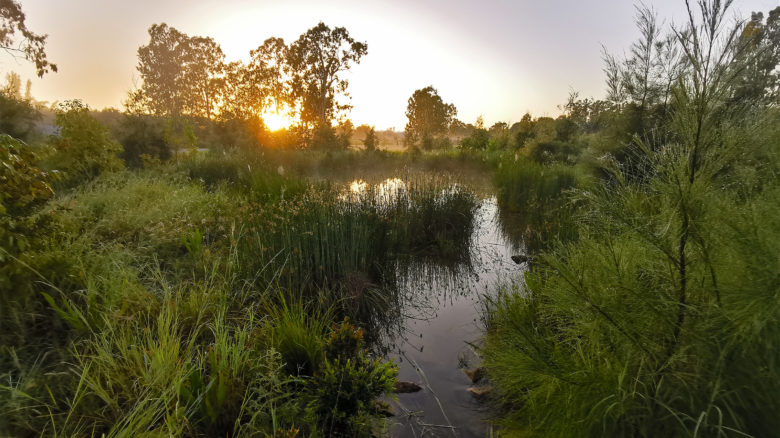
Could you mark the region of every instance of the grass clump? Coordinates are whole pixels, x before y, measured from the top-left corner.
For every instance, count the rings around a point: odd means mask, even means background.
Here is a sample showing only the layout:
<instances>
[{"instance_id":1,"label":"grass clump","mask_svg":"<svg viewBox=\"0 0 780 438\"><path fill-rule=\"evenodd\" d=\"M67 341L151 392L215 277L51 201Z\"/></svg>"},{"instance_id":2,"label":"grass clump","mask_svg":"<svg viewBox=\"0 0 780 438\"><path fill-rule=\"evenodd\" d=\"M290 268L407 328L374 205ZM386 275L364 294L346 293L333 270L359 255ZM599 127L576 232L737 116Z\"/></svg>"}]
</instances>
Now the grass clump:
<instances>
[{"instance_id":1,"label":"grass clump","mask_svg":"<svg viewBox=\"0 0 780 438\"><path fill-rule=\"evenodd\" d=\"M515 155L505 157L495 171L494 182L497 188L497 199L499 204L501 224L507 235L516 236L517 240L523 242L527 252L534 253L540 251L556 240L570 240L576 238L576 225L574 217L577 211L577 205L570 193L575 189L587 186L587 178L582 176L576 167L565 164L541 164Z\"/></svg>"}]
</instances>

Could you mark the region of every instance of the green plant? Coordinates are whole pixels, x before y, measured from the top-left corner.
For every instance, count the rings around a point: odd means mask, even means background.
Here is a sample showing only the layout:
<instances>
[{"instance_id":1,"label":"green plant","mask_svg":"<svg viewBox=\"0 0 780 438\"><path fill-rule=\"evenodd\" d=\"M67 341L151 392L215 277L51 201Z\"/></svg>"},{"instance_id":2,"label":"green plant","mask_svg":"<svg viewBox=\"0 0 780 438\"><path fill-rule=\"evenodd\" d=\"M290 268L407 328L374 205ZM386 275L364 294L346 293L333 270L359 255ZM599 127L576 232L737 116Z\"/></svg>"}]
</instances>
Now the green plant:
<instances>
[{"instance_id":1,"label":"green plant","mask_svg":"<svg viewBox=\"0 0 780 438\"><path fill-rule=\"evenodd\" d=\"M326 349L331 355L326 355L318 372L306 383L311 399L307 407L307 412L317 426L318 433L327 436L371 436L372 423L379 415L373 401L383 394L391 393L394 385L397 368L393 363L370 359L363 348L362 331L351 326L346 320L339 325L333 327Z\"/></svg>"},{"instance_id":2,"label":"green plant","mask_svg":"<svg viewBox=\"0 0 780 438\"><path fill-rule=\"evenodd\" d=\"M72 185L92 179L104 172L122 169L123 165L118 156L123 150L121 145L111 138L109 131L89 113L89 108L78 99L61 103L56 115L56 122L60 129L60 135L51 139L57 152L51 159L51 165L63 171L65 175L62 182L67 185Z\"/></svg>"}]
</instances>

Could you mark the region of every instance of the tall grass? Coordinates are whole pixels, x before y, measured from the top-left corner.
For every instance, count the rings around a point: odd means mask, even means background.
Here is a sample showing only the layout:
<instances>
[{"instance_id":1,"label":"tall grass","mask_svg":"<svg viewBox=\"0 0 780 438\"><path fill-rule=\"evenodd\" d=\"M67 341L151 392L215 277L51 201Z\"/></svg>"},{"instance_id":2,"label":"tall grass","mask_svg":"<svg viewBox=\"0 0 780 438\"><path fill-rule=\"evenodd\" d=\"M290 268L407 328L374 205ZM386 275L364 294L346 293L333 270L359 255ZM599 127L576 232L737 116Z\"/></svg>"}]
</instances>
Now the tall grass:
<instances>
[{"instance_id":1,"label":"tall grass","mask_svg":"<svg viewBox=\"0 0 780 438\"><path fill-rule=\"evenodd\" d=\"M507 235L523 242L527 252L536 253L558 240L567 241L576 237L576 227L575 216L578 207L572 196L574 189L586 187L589 181L573 166L562 164L540 164L522 157L506 156L494 172L494 182L497 188L497 198L500 210L499 224Z\"/></svg>"},{"instance_id":2,"label":"tall grass","mask_svg":"<svg viewBox=\"0 0 780 438\"><path fill-rule=\"evenodd\" d=\"M59 195L35 214L45 214L50 226L41 229L15 261L19 272L12 286L0 288L3 305L0 356L0 435L211 436L275 435L283 433L368 435L378 412L370 401L392 388L395 367L369 358L361 330L358 350L335 354L332 342L355 327L332 324L345 315L366 328L388 317L394 301L391 276L386 273L392 258L402 254L453 257L467 249L477 200L468 191L429 181L409 182L398 195L372 187L358 197L329 184L311 184L270 163L247 163L229 155L201 155L143 170L105 174L71 192ZM345 400L334 405L329 398L336 393ZM222 163L236 171L221 171Z\"/></svg>"},{"instance_id":3,"label":"tall grass","mask_svg":"<svg viewBox=\"0 0 780 438\"><path fill-rule=\"evenodd\" d=\"M256 270L269 264L280 267L281 278L264 277L267 282L277 280L290 289L301 290L311 286L330 287L342 285L351 274L362 273L369 282L382 282L384 274L383 269L394 255L414 253L430 253L446 257L462 255L467 250L472 229L476 200L470 193L457 188L449 189L425 183L402 183L404 188L396 193L376 186L367 187L363 193L351 194L324 187L307 192L304 196L268 206L253 204L242 209L246 236L241 242L242 259L255 261L248 269Z\"/></svg>"}]
</instances>

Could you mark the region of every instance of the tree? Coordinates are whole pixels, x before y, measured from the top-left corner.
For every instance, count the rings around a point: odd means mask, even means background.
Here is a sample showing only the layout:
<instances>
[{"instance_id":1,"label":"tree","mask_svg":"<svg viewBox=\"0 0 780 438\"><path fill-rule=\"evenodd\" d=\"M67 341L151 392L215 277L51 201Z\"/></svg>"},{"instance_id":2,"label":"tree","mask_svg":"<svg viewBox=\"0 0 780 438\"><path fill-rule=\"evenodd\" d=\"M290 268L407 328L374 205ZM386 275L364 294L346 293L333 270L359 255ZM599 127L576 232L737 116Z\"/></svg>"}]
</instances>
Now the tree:
<instances>
[{"instance_id":1,"label":"tree","mask_svg":"<svg viewBox=\"0 0 780 438\"><path fill-rule=\"evenodd\" d=\"M248 120L257 119L268 108L274 105L278 108L286 105L289 92L283 78L283 71L287 47L282 38L269 38L260 46L250 52L251 59L248 65L238 62L229 63L226 67L223 82L223 100L220 115L223 120L231 119Z\"/></svg>"},{"instance_id":2,"label":"tree","mask_svg":"<svg viewBox=\"0 0 780 438\"><path fill-rule=\"evenodd\" d=\"M128 106L140 111L157 115L174 116L183 114L211 118L214 114L221 99L219 95L220 76L225 72L224 55L219 45L212 38L198 37L191 37L163 23L152 25L149 29L150 43L137 49L139 62L137 67L143 82L141 88L132 94Z\"/></svg>"},{"instance_id":3,"label":"tree","mask_svg":"<svg viewBox=\"0 0 780 438\"><path fill-rule=\"evenodd\" d=\"M330 28L321 22L316 26L309 30L290 46L286 57L288 72L291 76L291 97L299 108L302 123L313 123L319 127L330 127L338 112L350 109L349 105L337 102L339 96L347 97L348 81L342 77L342 73L349 70L353 64L359 64L360 60L367 52L367 44L355 41L344 27Z\"/></svg>"},{"instance_id":4,"label":"tree","mask_svg":"<svg viewBox=\"0 0 780 438\"><path fill-rule=\"evenodd\" d=\"M47 35L35 34L26 27L25 22L26 18L19 3L13 0L0 0L0 47L13 56L21 56L34 64L39 78L49 72L57 72L57 66L48 61L44 48Z\"/></svg>"},{"instance_id":5,"label":"tree","mask_svg":"<svg viewBox=\"0 0 780 438\"><path fill-rule=\"evenodd\" d=\"M372 125L367 132L363 142L366 151L371 152L376 151L377 140L375 132L375 129Z\"/></svg>"},{"instance_id":6,"label":"tree","mask_svg":"<svg viewBox=\"0 0 780 438\"><path fill-rule=\"evenodd\" d=\"M446 133L457 111L453 104L445 104L436 90L431 85L425 88L416 90L409 99L406 114L408 121L405 128L405 140L408 145L413 145L419 141L424 141L438 135Z\"/></svg>"},{"instance_id":7,"label":"tree","mask_svg":"<svg viewBox=\"0 0 780 438\"><path fill-rule=\"evenodd\" d=\"M183 105L179 87L183 73L184 55L187 36L163 23L152 25L148 31L150 38L149 44L138 49L138 56L139 62L137 68L143 81L142 87L131 96L131 101L134 106L142 111L157 115L168 115L180 113Z\"/></svg>"},{"instance_id":8,"label":"tree","mask_svg":"<svg viewBox=\"0 0 780 438\"><path fill-rule=\"evenodd\" d=\"M743 68L738 75L731 102L754 102L763 100L776 101L780 87L780 73L776 70L780 62L780 6L769 12L765 24L761 12L753 13L751 19L745 26L740 35L737 48L742 50L738 52L738 62Z\"/></svg>"},{"instance_id":9,"label":"tree","mask_svg":"<svg viewBox=\"0 0 780 438\"><path fill-rule=\"evenodd\" d=\"M220 92L221 76L224 72L224 62L225 56L218 44L211 37L192 37L187 40L181 87L184 100L184 108L188 114L212 119L216 112L221 99Z\"/></svg>"},{"instance_id":10,"label":"tree","mask_svg":"<svg viewBox=\"0 0 780 438\"><path fill-rule=\"evenodd\" d=\"M469 136L461 140L460 144L461 148L467 149L486 150L490 142L490 133L484 128L484 118L480 115L476 120Z\"/></svg>"},{"instance_id":11,"label":"tree","mask_svg":"<svg viewBox=\"0 0 780 438\"><path fill-rule=\"evenodd\" d=\"M526 142L532 139L535 135L535 124L530 113L525 113L520 121L514 124L511 129L515 136L515 143L517 148L521 148L525 146Z\"/></svg>"},{"instance_id":12,"label":"tree","mask_svg":"<svg viewBox=\"0 0 780 438\"><path fill-rule=\"evenodd\" d=\"M28 139L35 129L36 122L40 119L40 115L29 96L29 83L25 98L23 98L21 92L21 80L18 74L12 72L6 75L6 85L0 89L0 134L7 134L14 138L24 140Z\"/></svg>"}]
</instances>

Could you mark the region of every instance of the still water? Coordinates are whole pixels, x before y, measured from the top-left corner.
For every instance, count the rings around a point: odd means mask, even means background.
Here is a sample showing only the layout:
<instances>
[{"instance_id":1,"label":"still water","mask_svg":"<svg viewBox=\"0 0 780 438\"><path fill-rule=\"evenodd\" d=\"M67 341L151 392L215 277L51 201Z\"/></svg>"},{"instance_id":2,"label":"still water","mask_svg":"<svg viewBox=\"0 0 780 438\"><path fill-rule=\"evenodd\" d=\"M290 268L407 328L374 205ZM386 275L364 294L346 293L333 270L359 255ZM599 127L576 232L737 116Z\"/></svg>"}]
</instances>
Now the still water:
<instances>
[{"instance_id":1,"label":"still water","mask_svg":"<svg viewBox=\"0 0 780 438\"><path fill-rule=\"evenodd\" d=\"M383 343L387 351L386 358L399 364L399 381L413 382L423 387L420 392L397 395L397 400L391 402L395 416L389 419L391 436L404 437L484 437L489 435L488 413L483 405L467 390L474 385L462 369L475 369L480 363L478 352L481 335L480 304L485 296L494 294L498 288L522 281L523 266L513 262L511 256L523 252L522 247L501 231L499 209L495 197L488 196L481 200L475 216L475 224L469 252L459 263L443 263L424 258L398 260L396 268L397 293L400 317L396 328L384 336ZM384 196L396 196L405 189L402 180L395 178L383 181L375 192ZM363 192L367 186L365 182L357 180L349 184L350 193Z\"/></svg>"}]
</instances>

